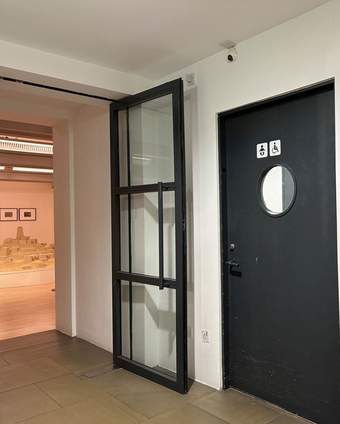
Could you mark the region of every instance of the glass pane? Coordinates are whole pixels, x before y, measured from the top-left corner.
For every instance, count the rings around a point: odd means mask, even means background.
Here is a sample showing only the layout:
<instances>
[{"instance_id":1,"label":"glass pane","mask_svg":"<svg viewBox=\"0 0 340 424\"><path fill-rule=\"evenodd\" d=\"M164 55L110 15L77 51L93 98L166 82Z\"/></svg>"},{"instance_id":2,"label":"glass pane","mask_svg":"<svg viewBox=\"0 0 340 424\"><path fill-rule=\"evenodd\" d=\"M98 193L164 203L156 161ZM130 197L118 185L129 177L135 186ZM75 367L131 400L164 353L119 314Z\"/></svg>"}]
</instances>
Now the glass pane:
<instances>
[{"instance_id":1,"label":"glass pane","mask_svg":"<svg viewBox=\"0 0 340 424\"><path fill-rule=\"evenodd\" d=\"M129 226L128 203L128 195L124 195L120 197L120 221L121 243L121 270L128 272L129 270Z\"/></svg>"},{"instance_id":2,"label":"glass pane","mask_svg":"<svg viewBox=\"0 0 340 424\"><path fill-rule=\"evenodd\" d=\"M165 182L174 182L174 176L173 134L173 120L172 95L167 95L142 104L129 109L129 119L130 161L131 185L153 184L160 181Z\"/></svg>"},{"instance_id":3,"label":"glass pane","mask_svg":"<svg viewBox=\"0 0 340 424\"><path fill-rule=\"evenodd\" d=\"M127 162L128 164L127 145L127 110L123 110L118 112L118 120L119 136L118 134L119 142L119 160L120 182L120 186L128 186L128 169Z\"/></svg>"},{"instance_id":4,"label":"glass pane","mask_svg":"<svg viewBox=\"0 0 340 424\"><path fill-rule=\"evenodd\" d=\"M122 355L130 359L130 306L129 299L130 301L129 294L129 283L125 281L121 281L121 314L122 330L121 334L122 346Z\"/></svg>"},{"instance_id":5,"label":"glass pane","mask_svg":"<svg viewBox=\"0 0 340 424\"><path fill-rule=\"evenodd\" d=\"M296 190L294 177L286 167L280 165L276 165L268 170L263 177L261 185L261 195L264 208L270 215L280 215L287 211L293 205Z\"/></svg>"},{"instance_id":6,"label":"glass pane","mask_svg":"<svg viewBox=\"0 0 340 424\"><path fill-rule=\"evenodd\" d=\"M159 245L158 222L158 193L147 193L131 195L131 238L132 272L149 275L158 276L159 272Z\"/></svg>"},{"instance_id":7,"label":"glass pane","mask_svg":"<svg viewBox=\"0 0 340 424\"><path fill-rule=\"evenodd\" d=\"M176 291L171 289L160 290L155 286L145 285L137 283L132 283L132 343L133 347L132 352L132 359L157 371L169 375L176 373Z\"/></svg>"},{"instance_id":8,"label":"glass pane","mask_svg":"<svg viewBox=\"0 0 340 424\"><path fill-rule=\"evenodd\" d=\"M132 272L137 273L155 276L159 276L159 236L158 213L158 193L131 194L131 238ZM163 226L164 246L164 277L176 279L176 263L175 228L175 196L174 192L163 192L163 206L164 222Z\"/></svg>"}]
</instances>

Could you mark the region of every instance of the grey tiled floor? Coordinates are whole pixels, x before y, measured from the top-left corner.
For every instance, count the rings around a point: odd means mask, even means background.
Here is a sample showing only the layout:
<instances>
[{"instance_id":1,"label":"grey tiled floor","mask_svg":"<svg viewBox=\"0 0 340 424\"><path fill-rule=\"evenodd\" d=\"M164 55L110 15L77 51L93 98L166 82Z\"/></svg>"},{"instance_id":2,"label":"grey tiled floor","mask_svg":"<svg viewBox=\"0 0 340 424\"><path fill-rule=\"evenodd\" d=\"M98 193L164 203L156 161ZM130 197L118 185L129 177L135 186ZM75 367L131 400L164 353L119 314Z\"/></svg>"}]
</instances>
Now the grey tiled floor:
<instances>
[{"instance_id":1,"label":"grey tiled floor","mask_svg":"<svg viewBox=\"0 0 340 424\"><path fill-rule=\"evenodd\" d=\"M109 353L79 339L72 339L54 331L0 342L0 424L18 423L39 424L134 424L138 423L161 424L287 424L301 424L306 422L266 403L233 390L219 392L201 384L194 383L187 395L183 396L121 369L111 371L112 358Z\"/></svg>"}]
</instances>

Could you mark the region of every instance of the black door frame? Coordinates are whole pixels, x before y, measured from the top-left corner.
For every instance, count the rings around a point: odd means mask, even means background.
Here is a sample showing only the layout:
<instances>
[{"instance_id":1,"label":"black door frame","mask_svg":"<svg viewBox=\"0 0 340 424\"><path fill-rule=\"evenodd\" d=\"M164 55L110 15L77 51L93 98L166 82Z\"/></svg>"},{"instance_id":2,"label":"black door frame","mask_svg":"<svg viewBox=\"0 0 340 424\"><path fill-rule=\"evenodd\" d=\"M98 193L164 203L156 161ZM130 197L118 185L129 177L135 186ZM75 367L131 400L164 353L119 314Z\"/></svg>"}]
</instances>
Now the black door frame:
<instances>
[{"instance_id":1,"label":"black door frame","mask_svg":"<svg viewBox=\"0 0 340 424\"><path fill-rule=\"evenodd\" d=\"M111 212L112 224L112 275L113 289L112 293L113 317L113 357L114 367L123 367L135 373L184 394L187 390L187 316L186 309L187 305L186 296L186 227L185 222L186 210L185 171L184 120L183 99L183 79L177 79L135 95L129 96L119 101L112 102L110 110L111 145L111 194L112 208ZM168 288L176 290L176 372L177 378L166 377L162 374L132 360L122 356L121 309L121 281L134 282ZM172 93L173 108L174 182L134 186L120 187L119 176L119 139L118 116L119 111L126 110L130 107L164 96ZM160 277L156 277L121 271L120 262L120 196L125 194L129 196L134 193L158 192L159 198L159 226L162 227L162 195L164 191L175 191L176 255L176 279L163 278L162 272L163 266L162 231L159 232L160 241L159 245L160 271ZM131 250L131 237L128 244ZM128 141L128 152L129 150L129 136Z\"/></svg>"},{"instance_id":2,"label":"black door frame","mask_svg":"<svg viewBox=\"0 0 340 424\"><path fill-rule=\"evenodd\" d=\"M242 106L218 113L218 141L219 163L219 181L220 215L220 242L221 250L220 254L221 272L221 297L222 337L222 362L223 384L223 389L230 388L229 373L229 354L230 350L229 337L230 328L229 315L229 304L228 300L231 294L229 288L230 281L229 276L229 266L226 262L228 254L228 218L227 214L228 208L227 190L228 184L226 172L226 145L228 141L225 129L225 121L232 114L254 108L264 105L268 105L287 98L308 92L327 85L335 86L335 78L331 78L326 80L275 96L247 104Z\"/></svg>"}]
</instances>

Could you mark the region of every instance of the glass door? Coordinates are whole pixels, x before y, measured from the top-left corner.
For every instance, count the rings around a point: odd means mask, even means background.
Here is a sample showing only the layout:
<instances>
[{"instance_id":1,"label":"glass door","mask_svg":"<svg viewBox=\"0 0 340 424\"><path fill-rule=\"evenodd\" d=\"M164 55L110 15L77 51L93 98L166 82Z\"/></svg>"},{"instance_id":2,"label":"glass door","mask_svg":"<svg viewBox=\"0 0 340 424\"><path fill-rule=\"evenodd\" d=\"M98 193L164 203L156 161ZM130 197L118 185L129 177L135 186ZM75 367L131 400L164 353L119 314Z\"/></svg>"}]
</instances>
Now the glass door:
<instances>
[{"instance_id":1,"label":"glass door","mask_svg":"<svg viewBox=\"0 0 340 424\"><path fill-rule=\"evenodd\" d=\"M187 392L186 298L186 263L184 137L183 82L179 79L113 103L111 107L111 167L112 189L113 289L114 364L182 393Z\"/></svg>"}]
</instances>

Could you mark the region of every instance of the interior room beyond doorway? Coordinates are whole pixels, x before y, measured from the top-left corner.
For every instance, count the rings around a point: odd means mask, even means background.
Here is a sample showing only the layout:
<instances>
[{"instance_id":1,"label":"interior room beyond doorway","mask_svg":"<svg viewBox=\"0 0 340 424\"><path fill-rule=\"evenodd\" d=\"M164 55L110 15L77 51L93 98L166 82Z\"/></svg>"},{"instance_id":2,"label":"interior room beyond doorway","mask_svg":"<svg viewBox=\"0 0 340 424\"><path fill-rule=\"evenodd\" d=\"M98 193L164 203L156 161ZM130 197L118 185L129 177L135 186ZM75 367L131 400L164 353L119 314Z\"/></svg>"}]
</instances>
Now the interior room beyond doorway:
<instances>
[{"instance_id":1,"label":"interior room beyond doorway","mask_svg":"<svg viewBox=\"0 0 340 424\"><path fill-rule=\"evenodd\" d=\"M0 341L15 337L55 329L55 286L54 263L55 254L54 241L54 205L52 128L5 120L0 120Z\"/></svg>"}]
</instances>

